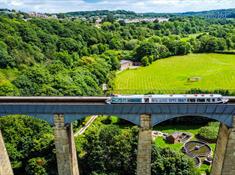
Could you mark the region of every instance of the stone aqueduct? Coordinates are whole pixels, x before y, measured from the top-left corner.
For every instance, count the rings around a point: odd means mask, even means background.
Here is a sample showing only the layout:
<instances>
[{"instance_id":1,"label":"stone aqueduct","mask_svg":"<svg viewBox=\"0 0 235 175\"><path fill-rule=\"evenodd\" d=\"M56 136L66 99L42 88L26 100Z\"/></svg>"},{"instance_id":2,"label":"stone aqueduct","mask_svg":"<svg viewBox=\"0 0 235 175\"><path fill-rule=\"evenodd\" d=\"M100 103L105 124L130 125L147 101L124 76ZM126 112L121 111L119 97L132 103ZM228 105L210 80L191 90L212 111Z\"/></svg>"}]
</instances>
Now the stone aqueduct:
<instances>
[{"instance_id":1,"label":"stone aqueduct","mask_svg":"<svg viewBox=\"0 0 235 175\"><path fill-rule=\"evenodd\" d=\"M217 145L212 166L211 175L235 175L235 104L231 103L225 104L105 104L105 97L20 97L0 97L0 116L4 116L14 114L22 114L31 116L45 120L54 126L55 141L58 170L59 175L79 175L79 170L77 160L72 127L71 122L90 115L114 115L140 126L138 141L137 166L137 175L151 175L151 129L154 125L173 118L184 116L201 116L216 120L221 122L217 141ZM0 131L0 175L13 175L10 163L1 133Z\"/></svg>"}]
</instances>

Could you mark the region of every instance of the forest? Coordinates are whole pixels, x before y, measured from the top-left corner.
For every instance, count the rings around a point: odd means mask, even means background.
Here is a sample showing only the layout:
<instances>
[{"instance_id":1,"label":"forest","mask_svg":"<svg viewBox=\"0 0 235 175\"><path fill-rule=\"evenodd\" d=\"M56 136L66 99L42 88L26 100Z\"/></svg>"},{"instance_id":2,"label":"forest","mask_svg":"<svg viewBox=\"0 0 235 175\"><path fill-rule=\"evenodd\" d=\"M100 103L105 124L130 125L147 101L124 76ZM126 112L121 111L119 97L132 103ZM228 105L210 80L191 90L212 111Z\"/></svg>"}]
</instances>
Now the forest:
<instances>
[{"instance_id":1,"label":"forest","mask_svg":"<svg viewBox=\"0 0 235 175\"><path fill-rule=\"evenodd\" d=\"M223 9L219 10L214 10L197 12L193 12L175 13L156 13L152 12L140 13L136 13L132 11L118 10L112 11L106 10L86 11L71 12L65 13L61 13L58 15L65 17L65 16L80 17L101 17L107 15L113 15L117 17L133 18L144 17L166 17L185 16L196 16L200 17L217 18L235 18L235 9Z\"/></svg>"},{"instance_id":2,"label":"forest","mask_svg":"<svg viewBox=\"0 0 235 175\"><path fill-rule=\"evenodd\" d=\"M108 84L109 91L112 92L116 72L120 67L120 60L123 59L141 62L143 66L147 66L154 61L177 55L185 55L191 53L203 53L228 52L234 53L235 47L235 19L212 19L192 16L186 17L172 17L166 22L161 22L157 20L153 22L129 23L122 21L116 21L112 14L108 14L98 26L93 22L67 18L61 19L54 19L30 18L26 15L21 13L1 13L0 18L0 96L103 96L102 84ZM122 120L115 123L109 118L101 118L94 126L90 128L85 135L76 140L79 163L82 173L88 175L115 175L134 174L136 165L137 134L138 128L129 125L123 129L126 124ZM0 118L0 125L15 174L22 175L52 175L57 174L55 157L54 138L52 128L45 122L24 116L9 116ZM168 174L179 174L190 175L197 174L192 161L181 154L168 149L161 149L153 147L152 173L161 175ZM82 121L78 121L75 127L79 127ZM170 173L168 167L173 167ZM113 160L109 161L111 156Z\"/></svg>"}]
</instances>

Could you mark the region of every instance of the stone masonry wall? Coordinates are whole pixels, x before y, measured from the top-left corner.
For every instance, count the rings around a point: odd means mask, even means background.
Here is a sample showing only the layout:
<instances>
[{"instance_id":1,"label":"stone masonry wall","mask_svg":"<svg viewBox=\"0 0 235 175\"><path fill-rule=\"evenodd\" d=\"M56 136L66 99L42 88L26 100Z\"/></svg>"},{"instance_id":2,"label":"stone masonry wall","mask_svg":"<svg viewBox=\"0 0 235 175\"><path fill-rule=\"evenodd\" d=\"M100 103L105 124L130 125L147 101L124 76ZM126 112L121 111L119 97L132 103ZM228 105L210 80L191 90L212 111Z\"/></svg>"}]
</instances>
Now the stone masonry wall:
<instances>
[{"instance_id":1,"label":"stone masonry wall","mask_svg":"<svg viewBox=\"0 0 235 175\"><path fill-rule=\"evenodd\" d=\"M215 152L213 160L213 163L211 171L211 175L221 175L223 164L226 148L228 140L229 132L230 132L228 127L225 125L221 123L220 126L217 141Z\"/></svg>"},{"instance_id":2,"label":"stone masonry wall","mask_svg":"<svg viewBox=\"0 0 235 175\"><path fill-rule=\"evenodd\" d=\"M151 175L151 145L152 141L151 130L151 119L150 115L141 115L140 119L141 127L139 132L138 143L137 162L137 175Z\"/></svg>"},{"instance_id":3,"label":"stone masonry wall","mask_svg":"<svg viewBox=\"0 0 235 175\"><path fill-rule=\"evenodd\" d=\"M235 175L235 115L233 118L233 124L232 128L229 128L225 125L221 123L218 135L216 148L213 163L211 173L211 175Z\"/></svg>"},{"instance_id":4,"label":"stone masonry wall","mask_svg":"<svg viewBox=\"0 0 235 175\"><path fill-rule=\"evenodd\" d=\"M77 157L76 147L75 144L73 131L73 127L72 123L70 123L70 127L68 128L69 130L70 146L70 153L72 157L71 156L72 166L73 175L79 175L79 171Z\"/></svg>"},{"instance_id":5,"label":"stone masonry wall","mask_svg":"<svg viewBox=\"0 0 235 175\"><path fill-rule=\"evenodd\" d=\"M76 151L73 138L73 133L70 127L64 125L64 116L62 115L55 115L54 118L54 122L55 126L54 129L55 141L56 153L58 170L58 174L61 175L79 175L78 167L77 158L75 158L76 154Z\"/></svg>"},{"instance_id":6,"label":"stone masonry wall","mask_svg":"<svg viewBox=\"0 0 235 175\"><path fill-rule=\"evenodd\" d=\"M7 152L7 150L6 150L3 138L1 131L0 132L0 175L13 175L13 171L11 165Z\"/></svg>"},{"instance_id":7,"label":"stone masonry wall","mask_svg":"<svg viewBox=\"0 0 235 175\"><path fill-rule=\"evenodd\" d=\"M233 118L233 126L230 130L229 128L229 133L228 142L227 142L225 154L224 159L222 170L222 175L235 175L235 115Z\"/></svg>"}]
</instances>

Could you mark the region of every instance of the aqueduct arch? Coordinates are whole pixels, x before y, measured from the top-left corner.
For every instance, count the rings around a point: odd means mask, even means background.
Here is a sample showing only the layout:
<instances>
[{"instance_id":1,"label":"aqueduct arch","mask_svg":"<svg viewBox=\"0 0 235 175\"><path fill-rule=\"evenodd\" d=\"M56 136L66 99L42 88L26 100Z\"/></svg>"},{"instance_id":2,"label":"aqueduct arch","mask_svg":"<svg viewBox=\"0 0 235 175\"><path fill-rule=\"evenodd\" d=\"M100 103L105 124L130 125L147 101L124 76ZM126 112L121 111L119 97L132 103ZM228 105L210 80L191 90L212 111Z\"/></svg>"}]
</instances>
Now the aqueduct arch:
<instances>
[{"instance_id":1,"label":"aqueduct arch","mask_svg":"<svg viewBox=\"0 0 235 175\"><path fill-rule=\"evenodd\" d=\"M173 114L167 114L165 115L152 115L152 126L154 126L161 123L171 119L185 117L201 117L215 120L226 125L228 127L232 126L231 125L232 117L233 117L232 115L230 116L221 114L220 116L220 114L214 115L207 115L201 114L195 115L189 114L187 115L183 114L185 115Z\"/></svg>"}]
</instances>

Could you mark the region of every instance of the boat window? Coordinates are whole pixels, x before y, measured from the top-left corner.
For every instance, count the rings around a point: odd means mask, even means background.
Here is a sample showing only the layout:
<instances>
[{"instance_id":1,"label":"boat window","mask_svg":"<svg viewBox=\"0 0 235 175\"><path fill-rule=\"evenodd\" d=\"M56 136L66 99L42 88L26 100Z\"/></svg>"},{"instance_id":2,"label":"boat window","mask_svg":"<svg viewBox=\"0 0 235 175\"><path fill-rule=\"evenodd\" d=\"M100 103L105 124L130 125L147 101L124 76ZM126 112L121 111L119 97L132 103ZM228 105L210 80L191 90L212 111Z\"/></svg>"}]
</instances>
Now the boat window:
<instances>
[{"instance_id":1,"label":"boat window","mask_svg":"<svg viewBox=\"0 0 235 175\"><path fill-rule=\"evenodd\" d=\"M195 103L196 101L196 99L190 98L192 99L188 99L188 102Z\"/></svg>"},{"instance_id":2,"label":"boat window","mask_svg":"<svg viewBox=\"0 0 235 175\"><path fill-rule=\"evenodd\" d=\"M122 101L122 99L120 98L112 98L112 103L121 103Z\"/></svg>"},{"instance_id":3,"label":"boat window","mask_svg":"<svg viewBox=\"0 0 235 175\"><path fill-rule=\"evenodd\" d=\"M177 101L177 99L169 99L169 102L172 103L176 103Z\"/></svg>"},{"instance_id":4,"label":"boat window","mask_svg":"<svg viewBox=\"0 0 235 175\"><path fill-rule=\"evenodd\" d=\"M128 102L135 103L141 103L142 101L142 99L140 98L132 98L128 99Z\"/></svg>"},{"instance_id":5,"label":"boat window","mask_svg":"<svg viewBox=\"0 0 235 175\"><path fill-rule=\"evenodd\" d=\"M197 102L205 102L205 99L197 99Z\"/></svg>"},{"instance_id":6,"label":"boat window","mask_svg":"<svg viewBox=\"0 0 235 175\"><path fill-rule=\"evenodd\" d=\"M183 103L187 102L186 101L186 99L178 99L178 102Z\"/></svg>"},{"instance_id":7,"label":"boat window","mask_svg":"<svg viewBox=\"0 0 235 175\"><path fill-rule=\"evenodd\" d=\"M147 103L149 103L149 98L144 98L144 102Z\"/></svg>"},{"instance_id":8,"label":"boat window","mask_svg":"<svg viewBox=\"0 0 235 175\"><path fill-rule=\"evenodd\" d=\"M122 100L123 103L126 103L127 101L126 97L125 99L124 97Z\"/></svg>"},{"instance_id":9,"label":"boat window","mask_svg":"<svg viewBox=\"0 0 235 175\"><path fill-rule=\"evenodd\" d=\"M167 103L168 101L168 99L162 99L164 98L158 100L160 101L158 102L163 103Z\"/></svg>"},{"instance_id":10,"label":"boat window","mask_svg":"<svg viewBox=\"0 0 235 175\"><path fill-rule=\"evenodd\" d=\"M207 100L206 98L206 102L210 102L210 101L209 97Z\"/></svg>"},{"instance_id":11,"label":"boat window","mask_svg":"<svg viewBox=\"0 0 235 175\"><path fill-rule=\"evenodd\" d=\"M156 98L152 98L152 102L155 103L159 102L158 101Z\"/></svg>"},{"instance_id":12,"label":"boat window","mask_svg":"<svg viewBox=\"0 0 235 175\"><path fill-rule=\"evenodd\" d=\"M160 100L156 98L151 100L154 102L157 103L161 102L160 101Z\"/></svg>"},{"instance_id":13,"label":"boat window","mask_svg":"<svg viewBox=\"0 0 235 175\"><path fill-rule=\"evenodd\" d=\"M222 99L221 98L217 98L217 101L222 101Z\"/></svg>"},{"instance_id":14,"label":"boat window","mask_svg":"<svg viewBox=\"0 0 235 175\"><path fill-rule=\"evenodd\" d=\"M215 102L215 100L216 99L212 98L212 102Z\"/></svg>"}]
</instances>

